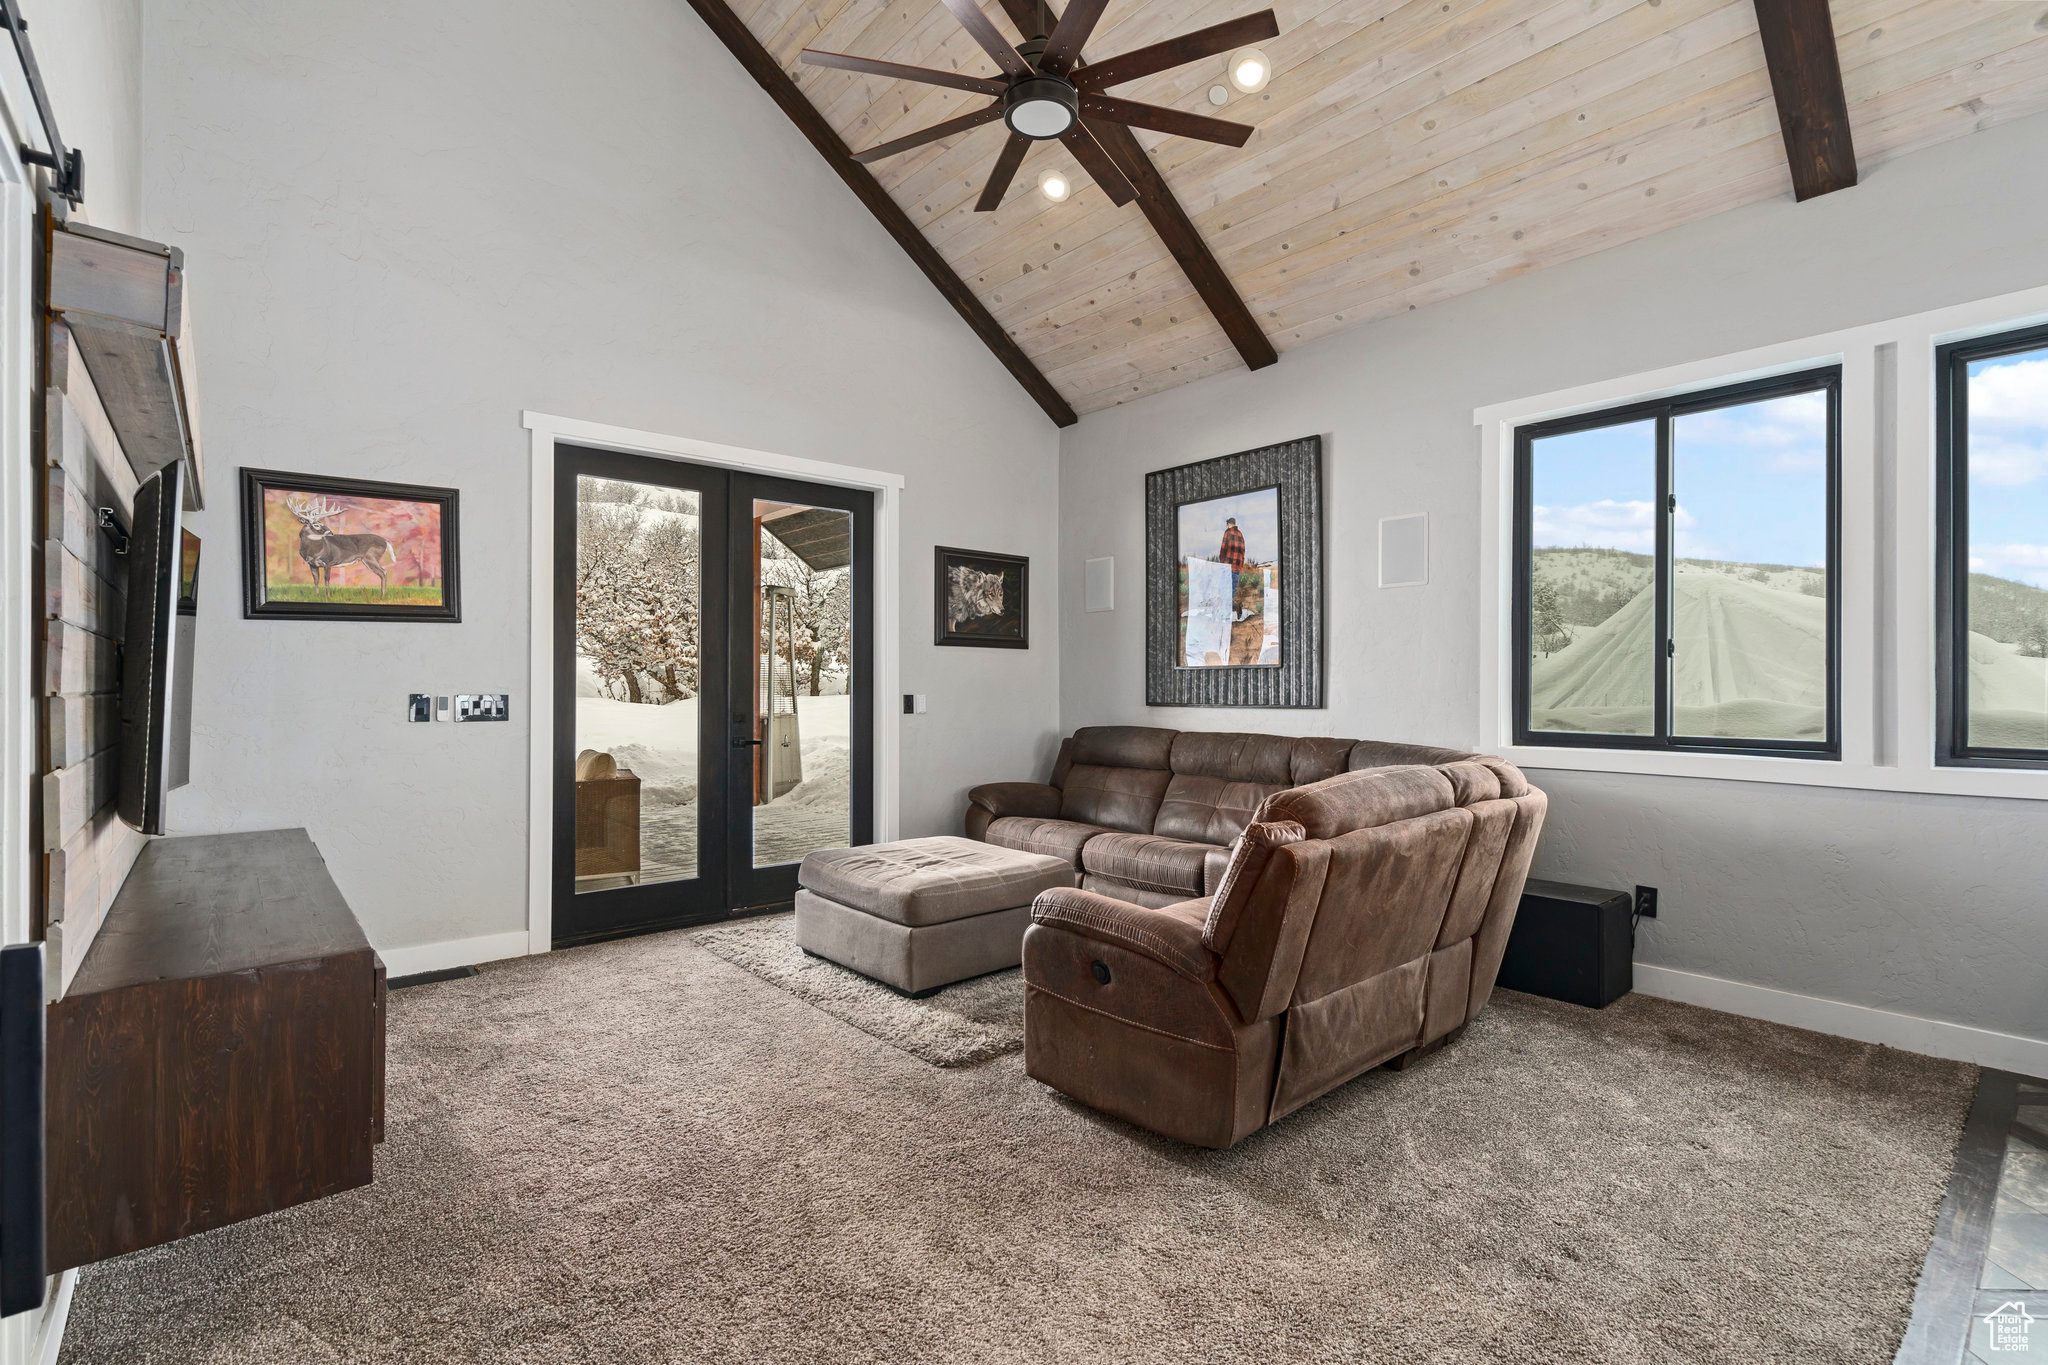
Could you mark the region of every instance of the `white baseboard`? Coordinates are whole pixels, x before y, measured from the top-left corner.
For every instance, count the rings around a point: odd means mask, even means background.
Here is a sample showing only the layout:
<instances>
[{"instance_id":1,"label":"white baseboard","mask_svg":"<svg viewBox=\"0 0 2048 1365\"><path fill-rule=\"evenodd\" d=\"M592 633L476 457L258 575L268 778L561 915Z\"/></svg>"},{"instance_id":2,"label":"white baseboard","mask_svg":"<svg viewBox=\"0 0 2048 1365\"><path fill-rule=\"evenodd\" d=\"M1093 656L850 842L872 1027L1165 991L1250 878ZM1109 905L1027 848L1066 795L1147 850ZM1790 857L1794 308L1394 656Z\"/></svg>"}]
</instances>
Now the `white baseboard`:
<instances>
[{"instance_id":1,"label":"white baseboard","mask_svg":"<svg viewBox=\"0 0 2048 1365\"><path fill-rule=\"evenodd\" d=\"M1634 988L1638 992L1731 1013L1946 1059L1958 1060L2033 1077L2048 1077L2048 1041L2039 1040L1784 991L1639 962L1634 965Z\"/></svg>"},{"instance_id":2,"label":"white baseboard","mask_svg":"<svg viewBox=\"0 0 2048 1365\"><path fill-rule=\"evenodd\" d=\"M379 950L389 978L394 978L476 964L525 955L529 952L529 934L523 930L457 940Z\"/></svg>"},{"instance_id":3,"label":"white baseboard","mask_svg":"<svg viewBox=\"0 0 2048 1365\"><path fill-rule=\"evenodd\" d=\"M72 1299L78 1276L76 1268L60 1272L43 1317L35 1350L35 1365L57 1365Z\"/></svg>"}]
</instances>

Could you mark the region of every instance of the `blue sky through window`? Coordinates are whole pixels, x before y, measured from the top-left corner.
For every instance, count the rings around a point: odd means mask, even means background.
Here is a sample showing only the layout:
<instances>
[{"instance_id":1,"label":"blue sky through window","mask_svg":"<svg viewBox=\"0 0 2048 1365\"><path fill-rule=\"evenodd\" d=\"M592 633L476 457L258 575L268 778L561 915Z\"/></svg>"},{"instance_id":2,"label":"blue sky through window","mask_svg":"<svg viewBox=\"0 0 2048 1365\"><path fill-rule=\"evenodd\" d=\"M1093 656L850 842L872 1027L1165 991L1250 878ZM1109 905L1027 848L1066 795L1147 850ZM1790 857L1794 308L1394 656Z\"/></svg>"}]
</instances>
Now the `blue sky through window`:
<instances>
[{"instance_id":1,"label":"blue sky through window","mask_svg":"<svg viewBox=\"0 0 2048 1365\"><path fill-rule=\"evenodd\" d=\"M2024 353L1973 362L1968 366L1969 546L1971 570L2048 589L2048 347Z\"/></svg>"},{"instance_id":2,"label":"blue sky through window","mask_svg":"<svg viewBox=\"0 0 2048 1365\"><path fill-rule=\"evenodd\" d=\"M1824 568L1826 555L1826 394L1816 391L1679 416L1673 423L1676 557ZM1595 546L1649 554L1654 551L1656 423L1646 420L1537 440L1534 447L1532 541L1537 548Z\"/></svg>"}]
</instances>

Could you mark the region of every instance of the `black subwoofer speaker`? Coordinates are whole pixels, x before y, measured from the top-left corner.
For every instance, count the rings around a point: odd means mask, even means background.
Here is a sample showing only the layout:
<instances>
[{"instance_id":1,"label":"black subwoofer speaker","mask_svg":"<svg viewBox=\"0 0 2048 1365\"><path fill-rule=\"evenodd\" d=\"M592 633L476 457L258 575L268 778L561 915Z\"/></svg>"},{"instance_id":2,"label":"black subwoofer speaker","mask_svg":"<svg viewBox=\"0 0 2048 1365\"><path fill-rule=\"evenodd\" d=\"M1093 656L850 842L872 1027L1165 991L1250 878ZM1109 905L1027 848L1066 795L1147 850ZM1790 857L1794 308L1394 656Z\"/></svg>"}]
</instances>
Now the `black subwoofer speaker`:
<instances>
[{"instance_id":1,"label":"black subwoofer speaker","mask_svg":"<svg viewBox=\"0 0 2048 1365\"><path fill-rule=\"evenodd\" d=\"M1633 902L1630 893L1530 879L1526 884L1498 977L1498 986L1601 1009L1632 990Z\"/></svg>"}]
</instances>

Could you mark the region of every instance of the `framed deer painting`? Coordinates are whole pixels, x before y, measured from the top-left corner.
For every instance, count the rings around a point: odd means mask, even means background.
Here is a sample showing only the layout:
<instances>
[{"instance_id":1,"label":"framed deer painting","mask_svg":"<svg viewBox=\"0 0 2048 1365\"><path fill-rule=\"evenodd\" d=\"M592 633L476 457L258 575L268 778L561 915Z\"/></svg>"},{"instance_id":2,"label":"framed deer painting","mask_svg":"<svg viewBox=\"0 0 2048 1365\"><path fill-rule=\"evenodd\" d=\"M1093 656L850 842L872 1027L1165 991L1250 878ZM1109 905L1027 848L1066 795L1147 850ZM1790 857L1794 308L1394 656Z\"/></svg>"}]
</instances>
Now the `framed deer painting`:
<instances>
[{"instance_id":1,"label":"framed deer painting","mask_svg":"<svg viewBox=\"0 0 2048 1365\"><path fill-rule=\"evenodd\" d=\"M242 470L244 613L247 618L459 622L458 490L252 469Z\"/></svg>"}]
</instances>

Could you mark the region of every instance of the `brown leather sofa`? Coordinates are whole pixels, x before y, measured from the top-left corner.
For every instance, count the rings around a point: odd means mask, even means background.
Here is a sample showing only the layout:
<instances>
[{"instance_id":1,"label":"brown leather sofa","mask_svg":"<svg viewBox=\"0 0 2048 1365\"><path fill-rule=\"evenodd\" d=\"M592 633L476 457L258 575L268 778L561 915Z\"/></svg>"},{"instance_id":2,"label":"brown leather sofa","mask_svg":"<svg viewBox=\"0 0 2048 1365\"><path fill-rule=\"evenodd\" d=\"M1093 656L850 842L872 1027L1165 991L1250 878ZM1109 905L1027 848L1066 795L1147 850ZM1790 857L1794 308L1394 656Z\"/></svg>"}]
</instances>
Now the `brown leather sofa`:
<instances>
[{"instance_id":1,"label":"brown leather sofa","mask_svg":"<svg viewBox=\"0 0 2048 1365\"><path fill-rule=\"evenodd\" d=\"M1491 993L1548 802L1515 767L1498 758L1367 742L1110 728L1079 732L1063 751L1052 782L975 789L968 833L1013 847L1071 848L1085 886L1041 893L1024 944L1027 1073L1093 1107L1194 1145L1224 1148L1367 1070L1436 1045L1474 1018ZM1244 837L1235 850L1181 835L1199 830ZM1159 767L1092 761L1118 757L1165 760ZM1281 773L1315 775L1297 786L1269 780ZM1167 884L1182 887L1178 901L1164 901ZM1149 818L1148 834L1127 827Z\"/></svg>"}]
</instances>

